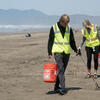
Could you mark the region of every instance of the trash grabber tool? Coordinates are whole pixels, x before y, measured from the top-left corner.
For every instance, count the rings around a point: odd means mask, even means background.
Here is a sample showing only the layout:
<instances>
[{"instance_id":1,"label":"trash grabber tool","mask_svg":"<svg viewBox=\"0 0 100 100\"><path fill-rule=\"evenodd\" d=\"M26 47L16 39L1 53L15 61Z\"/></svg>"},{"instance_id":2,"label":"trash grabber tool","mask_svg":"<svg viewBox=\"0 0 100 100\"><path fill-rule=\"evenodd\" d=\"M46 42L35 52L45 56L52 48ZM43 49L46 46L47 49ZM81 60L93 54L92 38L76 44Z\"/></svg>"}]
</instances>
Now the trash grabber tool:
<instances>
[{"instance_id":1,"label":"trash grabber tool","mask_svg":"<svg viewBox=\"0 0 100 100\"><path fill-rule=\"evenodd\" d=\"M95 83L96 89L100 89L99 85L98 84L90 71L88 69L88 71L90 74L92 78L94 83ZM87 66L82 56L80 55L79 55L81 59L85 66Z\"/></svg>"}]
</instances>

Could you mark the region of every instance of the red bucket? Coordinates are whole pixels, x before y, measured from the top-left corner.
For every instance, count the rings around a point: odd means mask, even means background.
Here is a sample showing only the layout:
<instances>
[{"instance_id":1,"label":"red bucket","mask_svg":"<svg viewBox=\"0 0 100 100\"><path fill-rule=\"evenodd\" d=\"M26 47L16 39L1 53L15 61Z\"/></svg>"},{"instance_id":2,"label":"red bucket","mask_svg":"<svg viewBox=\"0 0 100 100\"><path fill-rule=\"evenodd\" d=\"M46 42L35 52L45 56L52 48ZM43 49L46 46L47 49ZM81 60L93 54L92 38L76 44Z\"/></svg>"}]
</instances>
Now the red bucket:
<instances>
[{"instance_id":1,"label":"red bucket","mask_svg":"<svg viewBox=\"0 0 100 100\"><path fill-rule=\"evenodd\" d=\"M44 82L54 83L56 80L57 66L57 64L44 64L44 72L43 79L44 77Z\"/></svg>"},{"instance_id":2,"label":"red bucket","mask_svg":"<svg viewBox=\"0 0 100 100\"><path fill-rule=\"evenodd\" d=\"M98 67L100 67L100 53L98 53Z\"/></svg>"}]
</instances>

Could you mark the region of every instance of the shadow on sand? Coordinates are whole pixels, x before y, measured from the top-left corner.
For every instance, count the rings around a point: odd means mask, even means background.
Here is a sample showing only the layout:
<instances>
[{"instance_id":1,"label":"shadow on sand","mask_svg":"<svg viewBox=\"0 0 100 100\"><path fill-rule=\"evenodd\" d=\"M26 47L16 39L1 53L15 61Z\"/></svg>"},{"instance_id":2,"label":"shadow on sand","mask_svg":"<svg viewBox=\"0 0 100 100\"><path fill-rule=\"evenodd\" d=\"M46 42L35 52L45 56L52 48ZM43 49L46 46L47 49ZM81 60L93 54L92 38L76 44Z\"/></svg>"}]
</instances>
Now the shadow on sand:
<instances>
[{"instance_id":1,"label":"shadow on sand","mask_svg":"<svg viewBox=\"0 0 100 100\"><path fill-rule=\"evenodd\" d=\"M65 92L66 91L67 92L71 90L79 90L83 88L77 87L72 87L70 88L66 88ZM56 94L56 92L54 91L49 91L45 94L51 95L49 94Z\"/></svg>"}]
</instances>

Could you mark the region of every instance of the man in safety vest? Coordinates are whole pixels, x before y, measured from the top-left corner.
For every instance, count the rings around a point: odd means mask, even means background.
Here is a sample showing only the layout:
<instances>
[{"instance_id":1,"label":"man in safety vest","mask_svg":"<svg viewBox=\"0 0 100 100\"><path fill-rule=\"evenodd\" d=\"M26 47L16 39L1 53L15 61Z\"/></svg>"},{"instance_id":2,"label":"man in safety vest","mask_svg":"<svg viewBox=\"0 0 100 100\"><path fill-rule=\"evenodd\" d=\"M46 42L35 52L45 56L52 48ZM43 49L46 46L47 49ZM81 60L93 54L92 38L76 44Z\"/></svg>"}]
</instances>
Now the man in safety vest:
<instances>
[{"instance_id":1,"label":"man in safety vest","mask_svg":"<svg viewBox=\"0 0 100 100\"><path fill-rule=\"evenodd\" d=\"M91 24L89 20L84 20L83 22L82 37L82 42L80 47L79 48L81 51L82 46L84 43L85 42L86 42L85 47L87 58L87 68L90 73L91 71L91 67L92 53L94 56L94 78L97 78L98 62L98 53L100 49L99 47L100 45L100 33L98 28L96 24ZM88 72L87 78L90 78L91 76Z\"/></svg>"},{"instance_id":2,"label":"man in safety vest","mask_svg":"<svg viewBox=\"0 0 100 100\"><path fill-rule=\"evenodd\" d=\"M70 20L69 16L65 14L64 14L60 17L59 21L60 22L58 22L51 27L49 36L48 45L48 53L50 60L53 56L52 55L53 52L54 56L54 57L58 66L57 75L57 79L54 87L54 91L63 95L67 92L65 89L65 78L64 73L69 60L70 54L70 47L77 53L78 53L75 42L73 33L72 29L68 24Z\"/></svg>"}]
</instances>

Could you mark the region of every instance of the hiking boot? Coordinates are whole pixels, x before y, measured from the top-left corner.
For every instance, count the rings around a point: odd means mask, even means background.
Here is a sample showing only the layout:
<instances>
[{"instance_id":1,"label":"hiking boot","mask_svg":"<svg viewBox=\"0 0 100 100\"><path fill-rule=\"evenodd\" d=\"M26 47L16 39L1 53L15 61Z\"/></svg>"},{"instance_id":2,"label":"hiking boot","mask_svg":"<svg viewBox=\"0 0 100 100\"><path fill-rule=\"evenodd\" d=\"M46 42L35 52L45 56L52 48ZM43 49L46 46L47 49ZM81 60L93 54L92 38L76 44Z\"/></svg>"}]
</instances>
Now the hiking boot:
<instances>
[{"instance_id":1,"label":"hiking boot","mask_svg":"<svg viewBox=\"0 0 100 100\"><path fill-rule=\"evenodd\" d=\"M88 74L87 78L91 78L91 76L92 75Z\"/></svg>"},{"instance_id":2,"label":"hiking boot","mask_svg":"<svg viewBox=\"0 0 100 100\"><path fill-rule=\"evenodd\" d=\"M96 80L98 76L97 75L97 74L95 74L93 75Z\"/></svg>"}]
</instances>

